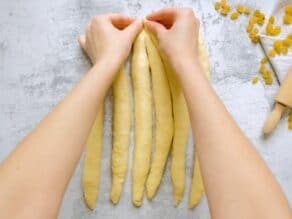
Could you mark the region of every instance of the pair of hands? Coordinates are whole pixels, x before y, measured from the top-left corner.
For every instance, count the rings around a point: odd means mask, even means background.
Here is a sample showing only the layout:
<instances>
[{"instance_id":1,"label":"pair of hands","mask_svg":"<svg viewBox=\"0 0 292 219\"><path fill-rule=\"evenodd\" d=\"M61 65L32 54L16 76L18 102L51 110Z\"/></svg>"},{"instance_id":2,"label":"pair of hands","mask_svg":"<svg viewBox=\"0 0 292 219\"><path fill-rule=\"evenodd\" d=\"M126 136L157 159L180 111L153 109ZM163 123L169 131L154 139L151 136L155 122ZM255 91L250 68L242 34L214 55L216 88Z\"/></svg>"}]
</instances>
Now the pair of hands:
<instances>
[{"instance_id":1,"label":"pair of hands","mask_svg":"<svg viewBox=\"0 0 292 219\"><path fill-rule=\"evenodd\" d=\"M84 50L91 60L93 64L97 63L100 59L115 60L115 65L119 66L123 63L131 51L131 47L137 35L143 29L143 22L130 17L118 14L105 14L107 15L94 16L87 26L85 35L81 36L79 39L80 46ZM191 58L195 60L197 59L197 55L199 22L192 10L188 8L166 8L153 13L146 17L146 28L155 34L158 40L160 49L166 56L172 65L176 65L176 62L182 62L187 59Z\"/></svg>"}]
</instances>

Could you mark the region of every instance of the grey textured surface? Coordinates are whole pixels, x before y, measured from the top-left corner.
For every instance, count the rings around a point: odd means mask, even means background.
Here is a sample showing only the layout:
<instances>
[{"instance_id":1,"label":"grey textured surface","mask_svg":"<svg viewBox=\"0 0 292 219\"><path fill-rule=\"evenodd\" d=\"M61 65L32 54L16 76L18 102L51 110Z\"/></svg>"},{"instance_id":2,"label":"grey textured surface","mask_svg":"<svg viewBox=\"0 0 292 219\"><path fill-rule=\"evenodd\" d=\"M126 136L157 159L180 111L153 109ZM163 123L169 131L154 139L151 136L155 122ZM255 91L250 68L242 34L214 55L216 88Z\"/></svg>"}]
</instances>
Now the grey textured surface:
<instances>
[{"instance_id":1,"label":"grey textured surface","mask_svg":"<svg viewBox=\"0 0 292 219\"><path fill-rule=\"evenodd\" d=\"M110 12L119 12L134 16L139 18L156 9L167 6L191 6L198 14L202 20L207 48L209 52L212 72L212 82L218 94L242 129L255 145L279 181L291 204L292 201L292 174L291 170L292 162L292 132L287 130L287 118L283 119L278 128L269 139L264 139L261 135L261 127L272 103L272 97L279 85L265 86L262 82L251 86L250 79L257 71L262 52L260 48L251 44L244 30L247 19L243 15L236 23L218 15L213 8L213 0L137 0L115 1L93 0L52 0L48 1L28 0L24 1L18 0L7 1L3 0L0 3L0 161L4 158L23 137L54 107L89 68L89 64L82 54L77 43L77 36L83 32L86 23L90 17L96 14ZM84 206L81 188L81 175L82 159L76 170L64 199L59 219L104 218L189 218L208 219L209 215L206 199L194 210L187 210L187 199L191 174L192 158L192 147L190 142L187 157L187 189L182 203L177 209L172 206L171 188L169 174L167 170L156 199L151 203L145 199L141 209L134 208L131 203L130 182L129 174L121 201L116 207L109 202L110 177L110 129L111 125L110 100L106 103L107 111L105 122L105 142L103 154L100 193L95 211L91 212ZM253 8L258 7L268 12L274 1L258 0L244 1ZM230 4L234 5L240 1L233 0Z\"/></svg>"}]
</instances>

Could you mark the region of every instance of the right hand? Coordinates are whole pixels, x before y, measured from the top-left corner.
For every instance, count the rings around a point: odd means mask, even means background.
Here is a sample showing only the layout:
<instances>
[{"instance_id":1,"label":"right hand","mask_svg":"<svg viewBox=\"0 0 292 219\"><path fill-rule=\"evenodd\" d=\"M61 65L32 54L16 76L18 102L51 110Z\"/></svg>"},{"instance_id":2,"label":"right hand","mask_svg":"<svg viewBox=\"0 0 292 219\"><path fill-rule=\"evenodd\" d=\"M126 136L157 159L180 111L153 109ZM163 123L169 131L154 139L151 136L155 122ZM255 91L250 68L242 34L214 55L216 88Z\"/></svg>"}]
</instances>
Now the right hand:
<instances>
[{"instance_id":1,"label":"right hand","mask_svg":"<svg viewBox=\"0 0 292 219\"><path fill-rule=\"evenodd\" d=\"M146 26L149 30L155 34L159 42L159 46L162 51L166 56L172 65L173 66L179 65L188 60L198 60L198 43L199 21L194 14L192 9L188 8L167 8L158 11L151 14L146 17Z\"/></svg>"}]
</instances>

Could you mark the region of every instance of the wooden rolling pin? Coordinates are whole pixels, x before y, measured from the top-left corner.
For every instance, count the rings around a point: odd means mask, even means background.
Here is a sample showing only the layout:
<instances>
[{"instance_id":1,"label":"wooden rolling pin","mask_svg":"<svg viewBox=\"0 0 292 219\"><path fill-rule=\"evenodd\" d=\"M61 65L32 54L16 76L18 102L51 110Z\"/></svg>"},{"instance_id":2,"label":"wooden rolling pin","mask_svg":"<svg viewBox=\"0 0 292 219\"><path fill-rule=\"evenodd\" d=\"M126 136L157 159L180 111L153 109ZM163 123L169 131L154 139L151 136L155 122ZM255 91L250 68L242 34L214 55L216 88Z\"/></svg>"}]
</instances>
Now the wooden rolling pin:
<instances>
[{"instance_id":1,"label":"wooden rolling pin","mask_svg":"<svg viewBox=\"0 0 292 219\"><path fill-rule=\"evenodd\" d=\"M268 117L264 125L263 130L264 134L268 135L269 134L275 129L284 111L288 108L292 108L292 67L290 67L287 74L285 78L282 82L280 87L274 99L275 99L276 102L273 110L269 116Z\"/></svg>"}]
</instances>

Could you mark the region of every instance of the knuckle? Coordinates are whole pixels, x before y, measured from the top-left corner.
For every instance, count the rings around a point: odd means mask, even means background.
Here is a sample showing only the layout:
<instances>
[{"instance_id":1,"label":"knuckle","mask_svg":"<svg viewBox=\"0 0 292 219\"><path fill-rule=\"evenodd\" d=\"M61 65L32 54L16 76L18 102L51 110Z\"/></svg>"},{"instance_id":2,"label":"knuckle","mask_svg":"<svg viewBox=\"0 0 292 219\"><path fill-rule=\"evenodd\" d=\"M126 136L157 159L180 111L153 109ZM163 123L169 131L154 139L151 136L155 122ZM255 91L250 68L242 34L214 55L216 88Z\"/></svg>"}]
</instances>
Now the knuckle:
<instances>
[{"instance_id":1,"label":"knuckle","mask_svg":"<svg viewBox=\"0 0 292 219\"><path fill-rule=\"evenodd\" d=\"M97 15L92 18L94 22L95 21L97 21L101 18L99 17L101 16Z\"/></svg>"},{"instance_id":2,"label":"knuckle","mask_svg":"<svg viewBox=\"0 0 292 219\"><path fill-rule=\"evenodd\" d=\"M107 18L109 18L114 17L120 15L117 13L108 13L103 15Z\"/></svg>"},{"instance_id":3,"label":"knuckle","mask_svg":"<svg viewBox=\"0 0 292 219\"><path fill-rule=\"evenodd\" d=\"M183 11L184 9L184 14L188 16L194 16L194 12L193 12L192 8L184 8Z\"/></svg>"},{"instance_id":4,"label":"knuckle","mask_svg":"<svg viewBox=\"0 0 292 219\"><path fill-rule=\"evenodd\" d=\"M95 25L97 24L98 20L98 18L93 18L92 20L92 24Z\"/></svg>"},{"instance_id":5,"label":"knuckle","mask_svg":"<svg viewBox=\"0 0 292 219\"><path fill-rule=\"evenodd\" d=\"M98 23L101 18L100 16L94 16L92 19L92 24L94 25L98 24Z\"/></svg>"}]
</instances>

